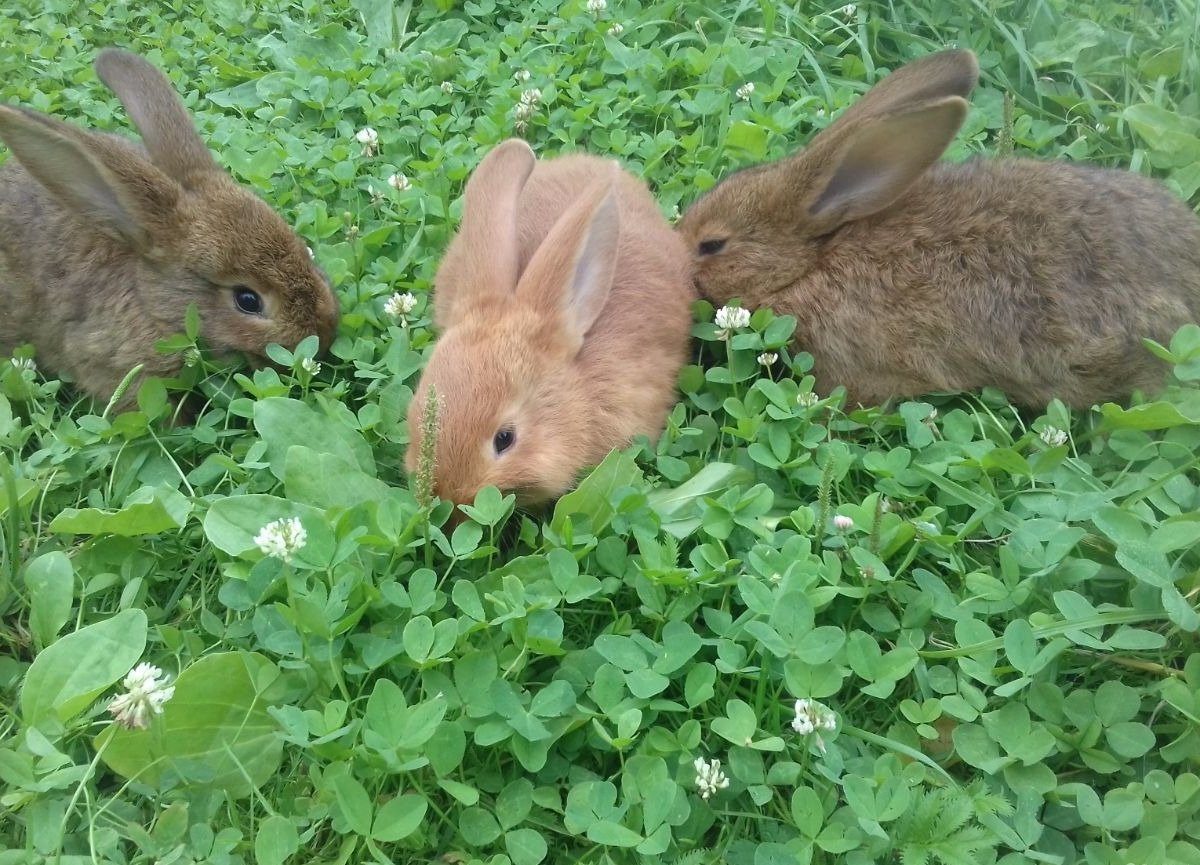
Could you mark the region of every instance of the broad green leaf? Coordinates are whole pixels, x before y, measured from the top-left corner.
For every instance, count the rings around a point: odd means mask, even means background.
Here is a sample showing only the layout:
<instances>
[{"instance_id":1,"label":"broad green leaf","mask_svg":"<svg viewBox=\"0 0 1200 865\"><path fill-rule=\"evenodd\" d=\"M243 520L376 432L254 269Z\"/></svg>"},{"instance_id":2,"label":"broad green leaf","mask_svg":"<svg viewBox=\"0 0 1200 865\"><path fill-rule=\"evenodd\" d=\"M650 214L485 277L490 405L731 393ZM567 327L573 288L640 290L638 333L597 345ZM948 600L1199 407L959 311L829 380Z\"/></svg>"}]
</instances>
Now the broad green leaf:
<instances>
[{"instance_id":1,"label":"broad green leaf","mask_svg":"<svg viewBox=\"0 0 1200 865\"><path fill-rule=\"evenodd\" d=\"M50 531L75 534L110 534L124 536L146 536L179 529L184 525L193 507L191 502L178 491L164 487L157 488L143 487L128 496L123 506L117 510L65 508L50 524Z\"/></svg>"},{"instance_id":2,"label":"broad green leaf","mask_svg":"<svg viewBox=\"0 0 1200 865\"><path fill-rule=\"evenodd\" d=\"M641 835L626 827L608 820L599 820L588 826L586 834L588 839L604 846L625 847L635 847L644 839Z\"/></svg>"},{"instance_id":3,"label":"broad green leaf","mask_svg":"<svg viewBox=\"0 0 1200 865\"><path fill-rule=\"evenodd\" d=\"M283 744L278 725L267 710L277 698L279 669L263 655L246 652L229 652L206 655L185 668L174 683L174 696L164 704L162 715L146 730L127 730L113 723L94 740L108 768L123 776L155 787L177 776L190 785L221 790L233 798L242 798L271 779L280 764Z\"/></svg>"},{"instance_id":4,"label":"broad green leaf","mask_svg":"<svg viewBox=\"0 0 1200 865\"><path fill-rule=\"evenodd\" d=\"M1179 156L1186 160L1194 161L1200 158L1200 124L1194 117L1188 117L1160 106L1148 103L1138 103L1125 108L1122 115L1136 133L1144 139L1150 147L1168 154Z\"/></svg>"},{"instance_id":5,"label":"broad green leaf","mask_svg":"<svg viewBox=\"0 0 1200 865\"><path fill-rule=\"evenodd\" d=\"M299 838L297 830L292 821L275 813L259 823L254 842L255 855L258 865L282 865L299 850Z\"/></svg>"},{"instance_id":6,"label":"broad green leaf","mask_svg":"<svg viewBox=\"0 0 1200 865\"><path fill-rule=\"evenodd\" d=\"M713 732L730 742L739 746L749 744L754 738L757 731L757 717L752 707L743 701L735 699L727 702L726 707L726 717L719 717L712 719L711 728Z\"/></svg>"},{"instance_id":7,"label":"broad green leaf","mask_svg":"<svg viewBox=\"0 0 1200 865\"><path fill-rule=\"evenodd\" d=\"M634 460L625 450L614 450L580 482L577 488L559 499L554 509L551 525L553 532L561 533L568 517L581 513L589 518L591 531L596 534L608 526L614 512L610 497L619 488L642 483L642 475Z\"/></svg>"},{"instance_id":8,"label":"broad green leaf","mask_svg":"<svg viewBox=\"0 0 1200 865\"><path fill-rule=\"evenodd\" d=\"M38 654L26 672L20 698L23 721L30 726L37 726L50 717L64 724L88 707L100 694L127 674L137 663L145 651L148 625L145 613L137 609L130 609L82 628L59 639Z\"/></svg>"},{"instance_id":9,"label":"broad green leaf","mask_svg":"<svg viewBox=\"0 0 1200 865\"><path fill-rule=\"evenodd\" d=\"M505 848L514 865L539 865L546 857L548 853L548 846L546 841L540 833L531 828L522 828L507 832L504 834Z\"/></svg>"},{"instance_id":10,"label":"broad green leaf","mask_svg":"<svg viewBox=\"0 0 1200 865\"><path fill-rule=\"evenodd\" d=\"M1140 581L1159 588L1169 587L1173 583L1171 566L1165 555L1148 543L1131 541L1126 541L1118 545L1115 555L1117 561Z\"/></svg>"},{"instance_id":11,"label":"broad green leaf","mask_svg":"<svg viewBox=\"0 0 1200 865\"><path fill-rule=\"evenodd\" d=\"M501 835L501 828L495 817L489 812L480 807L468 807L462 811L459 821L459 830L464 840L475 846L486 846L496 840Z\"/></svg>"},{"instance_id":12,"label":"broad green leaf","mask_svg":"<svg viewBox=\"0 0 1200 865\"><path fill-rule=\"evenodd\" d=\"M740 151L752 159L760 161L766 158L768 134L768 130L759 124L749 121L741 120L732 124L726 137L726 147L734 151Z\"/></svg>"},{"instance_id":13,"label":"broad green leaf","mask_svg":"<svg viewBox=\"0 0 1200 865\"><path fill-rule=\"evenodd\" d=\"M1104 419L1100 431L1106 431L1124 429L1151 430L1163 430L1181 426L1188 426L1200 424L1200 413L1183 414L1175 404L1164 402L1151 402L1126 409L1112 403L1105 404L1099 409Z\"/></svg>"},{"instance_id":14,"label":"broad green leaf","mask_svg":"<svg viewBox=\"0 0 1200 865\"><path fill-rule=\"evenodd\" d=\"M308 447L295 445L287 449L283 477L285 493L288 499L322 508L349 508L364 502L382 500L390 494L391 487L369 474L363 472L337 455L318 452Z\"/></svg>"},{"instance_id":15,"label":"broad green leaf","mask_svg":"<svg viewBox=\"0 0 1200 865\"><path fill-rule=\"evenodd\" d=\"M307 447L317 452L334 456L371 477L375 477L375 461L370 447L358 432L339 419L321 414L306 404L292 399L273 397L254 402L254 426L266 444L272 473L280 480L284 480L288 450L295 445Z\"/></svg>"},{"instance_id":16,"label":"broad green leaf","mask_svg":"<svg viewBox=\"0 0 1200 865\"><path fill-rule=\"evenodd\" d=\"M332 775L331 781L340 810L350 828L359 835L365 836L371 833L373 809L371 800L364 786L350 774L348 767L343 767L344 770Z\"/></svg>"},{"instance_id":17,"label":"broad green leaf","mask_svg":"<svg viewBox=\"0 0 1200 865\"><path fill-rule=\"evenodd\" d=\"M28 564L25 571L25 582L30 601L29 626L37 647L44 647L53 642L68 619L73 604L75 575L70 559L60 550L38 556Z\"/></svg>"},{"instance_id":18,"label":"broad green leaf","mask_svg":"<svg viewBox=\"0 0 1200 865\"><path fill-rule=\"evenodd\" d=\"M206 514L203 523L205 534L215 548L231 555L240 556L258 549L254 539L264 526L277 520L295 517L301 519L312 545L314 536L325 523L323 512L311 506L268 495L244 495L222 498L213 503Z\"/></svg>"},{"instance_id":19,"label":"broad green leaf","mask_svg":"<svg viewBox=\"0 0 1200 865\"><path fill-rule=\"evenodd\" d=\"M387 800L377 811L371 836L374 840L382 842L396 842L408 837L417 830L425 816L428 805L426 799L421 796L406 794Z\"/></svg>"},{"instance_id":20,"label":"broad green leaf","mask_svg":"<svg viewBox=\"0 0 1200 865\"><path fill-rule=\"evenodd\" d=\"M368 44L376 51L394 47L396 42L396 0L350 0L351 4L360 15L367 35Z\"/></svg>"}]
</instances>

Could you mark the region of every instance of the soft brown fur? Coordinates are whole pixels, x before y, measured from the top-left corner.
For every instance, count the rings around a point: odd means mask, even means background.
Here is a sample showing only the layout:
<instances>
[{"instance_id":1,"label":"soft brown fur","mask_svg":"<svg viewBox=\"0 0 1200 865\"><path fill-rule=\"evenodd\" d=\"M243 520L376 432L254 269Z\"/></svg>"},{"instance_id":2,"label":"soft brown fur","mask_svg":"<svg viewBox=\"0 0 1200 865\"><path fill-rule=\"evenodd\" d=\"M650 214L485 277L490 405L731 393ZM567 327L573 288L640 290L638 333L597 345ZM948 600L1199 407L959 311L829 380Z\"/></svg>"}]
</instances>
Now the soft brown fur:
<instances>
[{"instance_id":1,"label":"soft brown fur","mask_svg":"<svg viewBox=\"0 0 1200 865\"><path fill-rule=\"evenodd\" d=\"M467 183L462 225L439 267L434 296L435 322L443 332L422 377L408 416L412 442L406 455L409 472L415 471L427 388L435 384L440 400L435 489L439 498L468 503L485 484L514 492L526 506L555 498L570 488L580 470L601 461L611 449L628 444L638 433L656 437L675 398L676 377L688 349L693 293L686 249L664 219L645 185L610 161L582 154L538 162L526 143L513 138L491 150ZM506 424L515 431L515 444L498 455L492 440ZM576 268L596 274L594 291L574 292Z\"/></svg>"},{"instance_id":2,"label":"soft brown fur","mask_svg":"<svg viewBox=\"0 0 1200 865\"><path fill-rule=\"evenodd\" d=\"M677 227L695 257L695 278L702 295L720 304L738 296L750 308L766 306L797 317L796 346L814 355L818 390L845 384L851 403L869 404L931 392L998 386L1017 404L1040 409L1054 397L1081 408L1161 385L1166 368L1140 344L1145 337L1163 341L1200 314L1200 220L1157 183L1134 173L1027 159L973 160L963 164L934 164L959 128L979 69L968 51L945 51L909 64L886 77L799 153L783 161L734 173L693 204ZM702 254L700 243L724 240L723 250Z\"/></svg>"},{"instance_id":3,"label":"soft brown fur","mask_svg":"<svg viewBox=\"0 0 1200 865\"><path fill-rule=\"evenodd\" d=\"M100 78L118 95L143 136L144 148L115 135L90 132L27 109L0 104L0 137L14 152L0 172L0 352L31 342L43 369L70 375L82 390L107 399L133 366L145 363L145 374L170 375L178 371L182 358L156 353L154 343L183 329L187 305L197 304L203 336L218 353L238 351L263 359L268 342L292 346L309 334L319 334L323 349L331 342L338 322L338 305L326 278L312 261L306 246L273 210L219 169L165 76L139 56L111 49L100 53L94 65ZM234 286L247 286L262 297L263 313L247 314L234 304ZM127 407L135 396L132 389L123 402Z\"/></svg>"}]
</instances>

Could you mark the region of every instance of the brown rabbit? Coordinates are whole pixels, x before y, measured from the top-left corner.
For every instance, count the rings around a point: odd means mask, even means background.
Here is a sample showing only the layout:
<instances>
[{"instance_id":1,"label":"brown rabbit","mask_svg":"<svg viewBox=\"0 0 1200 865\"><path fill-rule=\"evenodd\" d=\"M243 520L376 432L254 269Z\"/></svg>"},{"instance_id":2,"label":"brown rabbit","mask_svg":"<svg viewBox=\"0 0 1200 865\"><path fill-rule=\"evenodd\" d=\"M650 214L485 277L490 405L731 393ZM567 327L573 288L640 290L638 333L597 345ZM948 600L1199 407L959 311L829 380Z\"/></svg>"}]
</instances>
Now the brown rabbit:
<instances>
[{"instance_id":1,"label":"brown rabbit","mask_svg":"<svg viewBox=\"0 0 1200 865\"><path fill-rule=\"evenodd\" d=\"M170 375L178 371L182 358L156 353L155 342L182 330L188 304L198 306L203 336L217 353L242 352L263 359L269 342L292 346L309 334L318 334L324 348L334 338L339 308L329 284L299 237L265 204L218 167L165 76L142 57L108 48L94 62L98 76L120 99L142 135L143 147L117 135L89 132L29 109L0 104L0 137L15 155L0 170L0 295L5 311L0 318L0 352L32 342L42 367L71 376L82 390L107 399L133 366L145 363L145 375ZM121 404L128 406L136 394L132 388Z\"/></svg>"},{"instance_id":2,"label":"brown rabbit","mask_svg":"<svg viewBox=\"0 0 1200 865\"><path fill-rule=\"evenodd\" d=\"M627 445L636 434L657 435L675 398L676 376L688 350L693 294L686 247L670 228L644 184L608 160L579 154L538 162L528 144L513 138L492 149L466 183L462 226L448 248L435 279L434 317L441 334L410 406L408 468L414 472L421 444L421 421L428 388L435 384L439 402L434 489L439 498L468 503L485 484L516 492L523 506L557 497L571 487L579 471L602 460L611 449Z\"/></svg>"},{"instance_id":3,"label":"brown rabbit","mask_svg":"<svg viewBox=\"0 0 1200 865\"><path fill-rule=\"evenodd\" d=\"M1154 181L1128 172L1025 159L971 160L963 164L935 163L961 126L979 69L972 53L951 49L911 63L887 76L800 152L789 158L732 174L692 205L677 226L694 254L700 294L720 304L738 296L749 307L765 306L797 318L796 345L814 355L817 386L823 393L844 383L851 401L869 405L895 397L996 386L1021 406L1041 408L1055 396L1078 408L1160 386L1166 369L1140 343L1145 336L1163 341L1200 313L1200 219Z\"/></svg>"}]
</instances>

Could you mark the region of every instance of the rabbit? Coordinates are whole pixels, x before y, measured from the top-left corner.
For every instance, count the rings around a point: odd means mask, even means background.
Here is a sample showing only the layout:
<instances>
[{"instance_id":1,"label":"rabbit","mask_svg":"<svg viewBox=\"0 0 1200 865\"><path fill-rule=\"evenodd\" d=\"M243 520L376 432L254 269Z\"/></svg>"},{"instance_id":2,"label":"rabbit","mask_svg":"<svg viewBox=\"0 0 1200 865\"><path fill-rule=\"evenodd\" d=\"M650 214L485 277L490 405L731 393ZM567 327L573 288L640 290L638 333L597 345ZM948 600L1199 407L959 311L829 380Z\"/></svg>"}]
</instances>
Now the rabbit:
<instances>
[{"instance_id":1,"label":"rabbit","mask_svg":"<svg viewBox=\"0 0 1200 865\"><path fill-rule=\"evenodd\" d=\"M157 353L154 343L183 329L187 307L194 302L200 315L202 335L218 355L245 352L253 362L266 359L265 346L273 342L292 347L307 335L318 334L323 349L331 343L339 318L339 305L329 282L302 241L273 210L224 172L212 157L167 78L144 58L118 49L104 49L93 63L98 76L119 98L143 137L141 146L119 135L87 131L33 110L0 103L0 138L13 153L0 170L0 326L0 351L10 354L17 345L32 343L42 368L71 377L82 392L107 400L134 366L144 364L144 375L171 376L180 370L182 357ZM137 393L132 386L117 405L129 408Z\"/></svg>"},{"instance_id":2,"label":"rabbit","mask_svg":"<svg viewBox=\"0 0 1200 865\"><path fill-rule=\"evenodd\" d=\"M479 489L490 484L514 494L522 507L541 505L571 489L579 473L640 434L657 437L676 398L676 378L689 350L694 296L688 251L663 216L645 184L612 161L583 153L539 161L525 141L514 138L495 146L466 182L462 221L435 274L432 299L434 326L440 333L410 405L408 472L417 470L427 389L435 385L438 402L433 488L438 498L459 504L472 502Z\"/></svg>"},{"instance_id":3,"label":"rabbit","mask_svg":"<svg viewBox=\"0 0 1200 865\"><path fill-rule=\"evenodd\" d=\"M909 63L885 77L802 150L786 159L732 173L693 203L675 226L693 255L698 293L720 305L738 297L748 307L765 306L798 319L794 344L812 354L819 392L845 384L849 404L868 405L933 392L998 387L1018 406L1041 410L1053 397L1080 409L1161 386L1167 368L1144 348L1143 337L1163 341L1200 314L1200 219L1156 181L1125 171L1022 158L972 159L960 164L937 163L967 115L969 95L978 79L977 59L967 50L946 50Z\"/></svg>"}]
</instances>

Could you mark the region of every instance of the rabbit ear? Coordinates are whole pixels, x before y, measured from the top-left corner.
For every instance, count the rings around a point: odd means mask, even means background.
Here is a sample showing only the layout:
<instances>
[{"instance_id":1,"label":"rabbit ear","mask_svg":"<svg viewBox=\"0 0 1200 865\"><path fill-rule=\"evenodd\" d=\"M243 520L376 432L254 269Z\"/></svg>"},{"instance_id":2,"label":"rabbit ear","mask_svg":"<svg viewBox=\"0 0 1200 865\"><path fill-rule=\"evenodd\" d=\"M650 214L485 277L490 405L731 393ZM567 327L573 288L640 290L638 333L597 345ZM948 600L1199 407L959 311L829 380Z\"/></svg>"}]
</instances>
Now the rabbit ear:
<instances>
[{"instance_id":1,"label":"rabbit ear","mask_svg":"<svg viewBox=\"0 0 1200 865\"><path fill-rule=\"evenodd\" d=\"M472 174L466 185L463 217L460 231L475 257L478 275L488 274L492 284L510 291L516 286L520 267L517 228L517 205L520 194L536 164L536 157L526 141L514 138L505 141L491 150Z\"/></svg>"},{"instance_id":2,"label":"rabbit ear","mask_svg":"<svg viewBox=\"0 0 1200 865\"><path fill-rule=\"evenodd\" d=\"M434 294L435 322L439 330L445 330L457 321L468 300L477 300L483 294L498 294L508 300L517 284L521 265L517 213L520 194L536 164L536 157L526 141L514 138L506 140L492 149L472 173L465 186L463 215L459 230L440 266Z\"/></svg>"},{"instance_id":3,"label":"rabbit ear","mask_svg":"<svg viewBox=\"0 0 1200 865\"><path fill-rule=\"evenodd\" d=\"M143 58L130 52L110 48L100 52L94 63L97 75L119 98L141 135L143 142L153 161L167 175L185 185L188 178L194 174L220 170L196 128L182 101L162 72Z\"/></svg>"},{"instance_id":4,"label":"rabbit ear","mask_svg":"<svg viewBox=\"0 0 1200 865\"><path fill-rule=\"evenodd\" d=\"M598 184L585 194L559 218L532 258L517 288L517 299L528 301L538 309L551 309L561 317L559 324L569 352L572 356L582 347L584 339L608 301L617 263L620 234L620 215L617 197L611 181Z\"/></svg>"},{"instance_id":5,"label":"rabbit ear","mask_svg":"<svg viewBox=\"0 0 1200 865\"><path fill-rule=\"evenodd\" d=\"M890 115L868 119L856 128L843 128L846 134L815 143L802 154L811 185L807 201L807 215L819 222L818 231L832 230L841 224L868 216L890 205L942 155L965 119L968 107L965 100L957 96L950 96Z\"/></svg>"},{"instance_id":6,"label":"rabbit ear","mask_svg":"<svg viewBox=\"0 0 1200 865\"><path fill-rule=\"evenodd\" d=\"M121 143L81 131L59 120L22 108L0 105L0 136L23 167L73 213L83 218L90 225L144 253L154 248L154 227L172 215L180 193L179 187L154 167Z\"/></svg>"},{"instance_id":7,"label":"rabbit ear","mask_svg":"<svg viewBox=\"0 0 1200 865\"><path fill-rule=\"evenodd\" d=\"M950 96L968 98L978 81L979 71L977 60L971 50L953 49L931 54L905 64L878 81L828 128L828 132L832 132L842 125L849 125L870 117L875 117L913 108L927 102Z\"/></svg>"},{"instance_id":8,"label":"rabbit ear","mask_svg":"<svg viewBox=\"0 0 1200 865\"><path fill-rule=\"evenodd\" d=\"M783 212L794 213L797 204L803 209L794 215L814 234L827 233L845 222L867 216L893 203L942 154L959 129L968 109L966 100L978 79L978 64L970 50L948 50L910 62L883 78L804 149L761 177L769 186L764 195L778 201Z\"/></svg>"}]
</instances>

